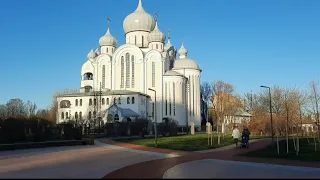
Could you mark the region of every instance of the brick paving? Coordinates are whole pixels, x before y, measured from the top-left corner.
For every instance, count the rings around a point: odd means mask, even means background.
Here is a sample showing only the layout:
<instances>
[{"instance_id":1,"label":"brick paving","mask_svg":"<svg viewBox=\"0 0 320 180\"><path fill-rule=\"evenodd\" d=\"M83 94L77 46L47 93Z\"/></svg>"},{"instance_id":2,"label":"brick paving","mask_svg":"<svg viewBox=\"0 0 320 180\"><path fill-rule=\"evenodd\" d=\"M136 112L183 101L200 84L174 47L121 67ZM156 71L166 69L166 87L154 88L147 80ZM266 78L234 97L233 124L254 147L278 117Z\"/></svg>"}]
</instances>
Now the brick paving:
<instances>
[{"instance_id":1,"label":"brick paving","mask_svg":"<svg viewBox=\"0 0 320 180\"><path fill-rule=\"evenodd\" d=\"M244 153L255 150L264 148L270 144L271 140L269 139L264 139L250 144L250 148L235 148L222 151L203 153L186 153L179 157L162 159L157 160L153 160L132 165L119 169L110 173L103 177L103 179L124 178L133 178L146 179L151 178L162 179L164 173L169 169L179 164L197 160L208 159L215 159L224 160L239 161L250 162L263 163L284 165L299 166L312 167L316 167L320 168L320 163L312 162L305 162L289 160L279 159L255 158L236 156L235 155ZM137 148L140 150L149 150L151 149L146 147L140 146L134 146L124 143L115 143L110 141L110 143L114 143L114 145L119 145L123 147L132 148ZM165 153L169 152L174 153L172 152L180 153L180 151L176 151L152 148L153 152L161 152Z\"/></svg>"}]
</instances>

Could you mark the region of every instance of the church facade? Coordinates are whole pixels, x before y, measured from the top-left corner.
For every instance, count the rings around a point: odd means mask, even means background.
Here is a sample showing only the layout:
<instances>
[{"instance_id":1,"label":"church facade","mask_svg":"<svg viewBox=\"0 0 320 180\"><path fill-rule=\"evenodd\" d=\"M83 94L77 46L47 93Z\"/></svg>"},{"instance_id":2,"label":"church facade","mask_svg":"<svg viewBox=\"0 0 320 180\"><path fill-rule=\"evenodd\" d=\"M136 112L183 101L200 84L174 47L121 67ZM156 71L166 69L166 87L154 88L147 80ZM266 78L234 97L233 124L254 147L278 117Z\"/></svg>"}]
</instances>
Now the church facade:
<instances>
[{"instance_id":1,"label":"church facade","mask_svg":"<svg viewBox=\"0 0 320 180\"><path fill-rule=\"evenodd\" d=\"M148 13L144 9L141 0L139 0L136 10L125 18L123 25L126 43L118 47L117 39L111 34L110 26L108 28L106 34L99 39L100 48L90 51L87 57L87 61L82 65L81 72L80 93L62 95L57 98L58 105L57 118L58 123L74 120L76 121L93 119L98 117L104 123L118 121L132 120L139 118L160 122L165 118L169 118L177 121L180 126L187 126L193 123L197 126L201 126L200 95L200 86L201 70L196 61L192 60L187 57L188 52L183 43L178 51L171 43L169 36L167 41L164 33L160 31L158 22ZM179 58L176 58L178 53Z\"/></svg>"}]
</instances>

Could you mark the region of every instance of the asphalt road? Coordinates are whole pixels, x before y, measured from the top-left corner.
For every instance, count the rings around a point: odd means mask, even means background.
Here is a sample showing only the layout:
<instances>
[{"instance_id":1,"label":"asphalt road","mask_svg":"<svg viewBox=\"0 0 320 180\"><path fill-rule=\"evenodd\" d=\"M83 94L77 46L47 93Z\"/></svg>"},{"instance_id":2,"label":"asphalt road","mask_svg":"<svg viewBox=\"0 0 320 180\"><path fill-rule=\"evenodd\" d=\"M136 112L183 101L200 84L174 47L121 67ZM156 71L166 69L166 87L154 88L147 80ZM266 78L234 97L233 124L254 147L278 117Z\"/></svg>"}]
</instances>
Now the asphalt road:
<instances>
[{"instance_id":1,"label":"asphalt road","mask_svg":"<svg viewBox=\"0 0 320 180\"><path fill-rule=\"evenodd\" d=\"M145 152L136 150L132 150L104 144L98 142L97 145L91 146L54 147L50 148L35 149L8 151L0 152L0 178L101 178L108 173L123 167L133 164L150 160L159 159L168 157L168 155L159 153Z\"/></svg>"},{"instance_id":2,"label":"asphalt road","mask_svg":"<svg viewBox=\"0 0 320 180\"><path fill-rule=\"evenodd\" d=\"M228 161L208 159L193 161L177 165L169 169L164 173L163 177L164 179L181 178L206 178L210 179L215 178L242 178L240 179L257 178L259 179L264 178L281 178L285 179L287 178L292 179L309 178L320 179L320 168L312 168L292 166L275 165L267 164L256 163L242 162Z\"/></svg>"}]
</instances>

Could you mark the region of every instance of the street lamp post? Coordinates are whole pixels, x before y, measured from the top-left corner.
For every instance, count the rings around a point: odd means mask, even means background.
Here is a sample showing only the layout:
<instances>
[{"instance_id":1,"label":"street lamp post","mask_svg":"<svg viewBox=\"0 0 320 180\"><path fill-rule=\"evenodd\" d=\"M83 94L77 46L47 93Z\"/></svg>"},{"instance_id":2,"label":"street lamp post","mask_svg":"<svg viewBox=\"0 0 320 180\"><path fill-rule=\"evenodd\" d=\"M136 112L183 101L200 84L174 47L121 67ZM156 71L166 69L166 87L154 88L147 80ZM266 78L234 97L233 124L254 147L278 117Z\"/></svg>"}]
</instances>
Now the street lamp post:
<instances>
[{"instance_id":1,"label":"street lamp post","mask_svg":"<svg viewBox=\"0 0 320 180\"><path fill-rule=\"evenodd\" d=\"M155 117L154 116L155 122L155 147L157 147L157 120L156 105L156 90L149 88L148 89L148 90L153 91L155 95L154 100L154 115Z\"/></svg>"},{"instance_id":2,"label":"street lamp post","mask_svg":"<svg viewBox=\"0 0 320 180\"><path fill-rule=\"evenodd\" d=\"M272 146L274 143L274 133L273 126L272 111L272 101L271 97L272 99L271 94L271 88L267 86L259 86L263 88L268 88L269 92L269 104L270 102L269 106L270 110L270 115L271 127L272 141Z\"/></svg>"}]
</instances>

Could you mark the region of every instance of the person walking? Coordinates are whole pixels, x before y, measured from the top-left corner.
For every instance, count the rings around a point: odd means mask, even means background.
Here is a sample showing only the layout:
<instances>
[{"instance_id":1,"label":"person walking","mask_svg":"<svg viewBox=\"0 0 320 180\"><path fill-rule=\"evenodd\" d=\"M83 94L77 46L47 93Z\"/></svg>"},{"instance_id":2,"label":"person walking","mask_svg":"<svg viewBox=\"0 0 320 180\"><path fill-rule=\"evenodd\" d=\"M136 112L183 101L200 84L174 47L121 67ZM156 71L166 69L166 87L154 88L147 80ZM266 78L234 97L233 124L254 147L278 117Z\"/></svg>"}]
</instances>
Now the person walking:
<instances>
[{"instance_id":1,"label":"person walking","mask_svg":"<svg viewBox=\"0 0 320 180\"><path fill-rule=\"evenodd\" d=\"M234 128L232 134L233 139L236 145L236 147L238 147L238 143L240 136L240 132L237 126L234 126Z\"/></svg>"}]
</instances>

